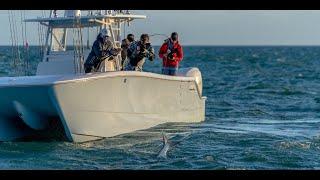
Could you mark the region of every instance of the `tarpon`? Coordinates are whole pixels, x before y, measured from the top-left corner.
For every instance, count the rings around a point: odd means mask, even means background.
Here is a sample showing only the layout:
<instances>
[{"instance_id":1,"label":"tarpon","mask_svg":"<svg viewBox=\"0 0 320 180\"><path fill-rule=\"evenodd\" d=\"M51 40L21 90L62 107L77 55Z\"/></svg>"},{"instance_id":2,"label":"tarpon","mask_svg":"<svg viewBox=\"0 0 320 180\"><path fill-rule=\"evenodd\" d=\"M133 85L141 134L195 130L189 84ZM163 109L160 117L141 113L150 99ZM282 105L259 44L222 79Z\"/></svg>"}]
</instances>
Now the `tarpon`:
<instances>
[{"instance_id":1,"label":"tarpon","mask_svg":"<svg viewBox=\"0 0 320 180\"><path fill-rule=\"evenodd\" d=\"M169 150L170 146L170 144L166 135L164 133L163 136L163 144L162 148L159 153L158 156L158 158L165 158L166 160L167 156L167 151Z\"/></svg>"},{"instance_id":2,"label":"tarpon","mask_svg":"<svg viewBox=\"0 0 320 180\"><path fill-rule=\"evenodd\" d=\"M183 141L184 140L190 136L187 136L183 138L178 141L174 142L169 142L169 141L166 135L163 132L163 143L162 148L158 154L158 158L165 158L166 160L167 156L167 153L170 147L171 148L172 148Z\"/></svg>"}]
</instances>

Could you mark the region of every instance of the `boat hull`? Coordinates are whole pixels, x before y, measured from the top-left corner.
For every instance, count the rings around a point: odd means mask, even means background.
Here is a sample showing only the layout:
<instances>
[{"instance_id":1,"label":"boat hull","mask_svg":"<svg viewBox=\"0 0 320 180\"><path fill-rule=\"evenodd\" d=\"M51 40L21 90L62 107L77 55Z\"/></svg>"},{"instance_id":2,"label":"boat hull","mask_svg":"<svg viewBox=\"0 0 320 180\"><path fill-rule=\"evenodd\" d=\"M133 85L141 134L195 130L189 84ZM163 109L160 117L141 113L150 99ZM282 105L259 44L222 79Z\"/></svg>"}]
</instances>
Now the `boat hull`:
<instances>
[{"instance_id":1,"label":"boat hull","mask_svg":"<svg viewBox=\"0 0 320 180\"><path fill-rule=\"evenodd\" d=\"M65 135L67 141L81 142L114 136L152 127L163 123L172 122L180 122L191 123L203 121L205 116L205 98L201 96L201 91L194 77L175 77L143 72L125 72L111 72L75 77L58 77L52 79L51 82L25 85L18 84L7 87L0 87L0 103L1 107L6 107L0 110L0 115L4 124L14 120L23 122L29 131L33 131L46 129L50 123L49 119L59 119L61 128ZM12 136L12 140L22 133L17 130L18 135ZM3 136L3 140L10 139Z\"/></svg>"}]
</instances>

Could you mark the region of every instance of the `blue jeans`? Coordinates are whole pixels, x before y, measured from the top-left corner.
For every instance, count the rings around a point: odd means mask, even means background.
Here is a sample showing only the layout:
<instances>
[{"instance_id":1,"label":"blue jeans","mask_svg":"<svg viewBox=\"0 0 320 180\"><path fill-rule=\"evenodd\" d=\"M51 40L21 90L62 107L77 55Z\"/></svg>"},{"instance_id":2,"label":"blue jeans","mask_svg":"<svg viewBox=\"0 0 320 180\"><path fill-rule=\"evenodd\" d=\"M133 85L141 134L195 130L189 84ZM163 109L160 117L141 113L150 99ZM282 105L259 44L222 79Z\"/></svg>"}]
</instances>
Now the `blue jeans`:
<instances>
[{"instance_id":1,"label":"blue jeans","mask_svg":"<svg viewBox=\"0 0 320 180\"><path fill-rule=\"evenodd\" d=\"M177 74L178 68L179 67L163 67L162 70L162 74L175 76Z\"/></svg>"}]
</instances>

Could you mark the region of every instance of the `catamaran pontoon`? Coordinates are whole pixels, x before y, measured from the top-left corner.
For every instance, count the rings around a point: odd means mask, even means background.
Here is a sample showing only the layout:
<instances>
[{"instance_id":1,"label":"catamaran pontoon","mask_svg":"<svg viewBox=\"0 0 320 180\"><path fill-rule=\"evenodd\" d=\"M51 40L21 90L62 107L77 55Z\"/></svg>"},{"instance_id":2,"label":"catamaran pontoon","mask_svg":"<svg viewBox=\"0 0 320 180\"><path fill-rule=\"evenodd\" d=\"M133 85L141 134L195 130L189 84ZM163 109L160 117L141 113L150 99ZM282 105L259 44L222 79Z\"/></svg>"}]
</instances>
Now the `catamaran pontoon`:
<instances>
[{"instance_id":1,"label":"catamaran pontoon","mask_svg":"<svg viewBox=\"0 0 320 180\"><path fill-rule=\"evenodd\" d=\"M119 61L121 55L110 61L105 61L98 72L87 74L83 73L83 61L90 51L82 46L82 36L81 29L91 27L108 28L111 34L114 47L120 47L121 25L136 19L144 19L146 16L123 13L109 14L90 14L82 16L80 10L66 11L64 17L55 17L30 19L25 22L36 22L47 27L45 52L42 60L39 64L35 76L5 77L0 78L0 141L7 141L40 136L51 136L57 132L62 132L62 139L67 141L80 142L115 136L121 134L149 128L162 123L173 122L200 122L204 120L205 114L205 97L202 97L202 79L200 71L196 68L181 69L178 76L170 76L147 72L120 71ZM66 50L67 30L79 31L78 43L73 50Z\"/></svg>"}]
</instances>

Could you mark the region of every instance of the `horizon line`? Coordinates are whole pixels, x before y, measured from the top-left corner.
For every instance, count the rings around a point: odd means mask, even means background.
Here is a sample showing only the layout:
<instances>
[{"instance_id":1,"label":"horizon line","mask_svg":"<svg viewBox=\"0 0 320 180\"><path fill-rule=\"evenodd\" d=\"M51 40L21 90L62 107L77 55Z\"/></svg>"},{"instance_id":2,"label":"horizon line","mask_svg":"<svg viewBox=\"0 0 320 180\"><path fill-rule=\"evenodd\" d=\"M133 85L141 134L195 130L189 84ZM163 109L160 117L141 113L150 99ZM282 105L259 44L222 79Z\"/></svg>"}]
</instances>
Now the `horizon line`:
<instances>
[{"instance_id":1,"label":"horizon line","mask_svg":"<svg viewBox=\"0 0 320 180\"><path fill-rule=\"evenodd\" d=\"M180 44L183 46L320 46L320 44L315 45L305 44L300 44L302 45L296 44L265 44L267 45L259 44L246 45L240 44L229 44L225 45L213 44L212 45L208 44ZM0 46L13 46L10 44L0 44ZM30 44L27 46L39 46L41 45ZM157 45L152 45L155 46L160 46L163 44L155 44ZM24 46L22 45L17 45L20 46ZM73 45L69 45L67 46L71 46Z\"/></svg>"}]
</instances>

